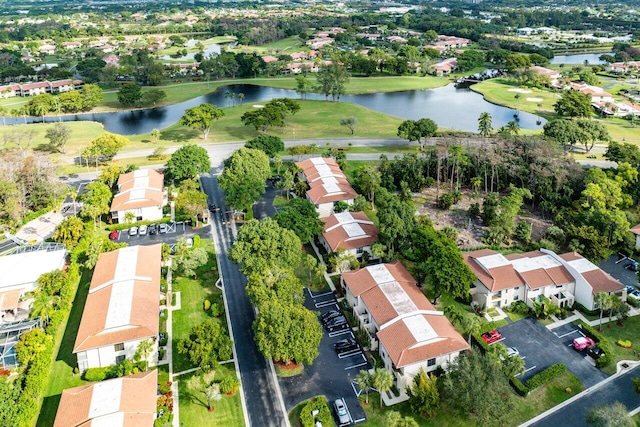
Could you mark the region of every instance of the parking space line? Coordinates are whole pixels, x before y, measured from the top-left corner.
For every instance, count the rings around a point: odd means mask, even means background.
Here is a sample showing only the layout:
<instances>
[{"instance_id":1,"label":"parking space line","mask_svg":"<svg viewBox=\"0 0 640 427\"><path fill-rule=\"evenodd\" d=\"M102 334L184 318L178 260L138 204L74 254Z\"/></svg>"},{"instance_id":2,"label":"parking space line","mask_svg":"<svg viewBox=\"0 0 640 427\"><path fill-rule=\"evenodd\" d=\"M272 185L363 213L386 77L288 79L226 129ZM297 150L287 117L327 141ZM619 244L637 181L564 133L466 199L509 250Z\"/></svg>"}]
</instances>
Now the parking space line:
<instances>
[{"instance_id":1,"label":"parking space line","mask_svg":"<svg viewBox=\"0 0 640 427\"><path fill-rule=\"evenodd\" d=\"M581 332L577 329L575 329L571 331L562 335L555 335L559 338L564 338L566 336L573 334L577 332Z\"/></svg>"},{"instance_id":2,"label":"parking space line","mask_svg":"<svg viewBox=\"0 0 640 427\"><path fill-rule=\"evenodd\" d=\"M348 370L353 369L367 365L367 363L366 361L359 364L349 366L345 368L344 369L344 370Z\"/></svg>"},{"instance_id":3,"label":"parking space line","mask_svg":"<svg viewBox=\"0 0 640 427\"><path fill-rule=\"evenodd\" d=\"M347 352L342 353L337 356L341 359L343 359L348 357L352 357L362 353L362 351L358 349L359 350L354 350Z\"/></svg>"},{"instance_id":4,"label":"parking space line","mask_svg":"<svg viewBox=\"0 0 640 427\"><path fill-rule=\"evenodd\" d=\"M327 301L319 303L315 303L315 307L318 308L322 308L327 307L332 305L336 305L337 307L337 302L334 300L330 300L332 301Z\"/></svg>"},{"instance_id":5,"label":"parking space line","mask_svg":"<svg viewBox=\"0 0 640 427\"><path fill-rule=\"evenodd\" d=\"M328 291L323 293L313 295L309 289L310 296L311 295L314 299L316 298L327 295L333 295L333 293L332 291ZM308 288L307 289L308 291Z\"/></svg>"},{"instance_id":6,"label":"parking space line","mask_svg":"<svg viewBox=\"0 0 640 427\"><path fill-rule=\"evenodd\" d=\"M532 367L531 367L525 370L525 371L518 375L519 376L524 374L536 368L538 366L534 366Z\"/></svg>"},{"instance_id":7,"label":"parking space line","mask_svg":"<svg viewBox=\"0 0 640 427\"><path fill-rule=\"evenodd\" d=\"M328 335L331 338L343 335L348 333L352 333L350 329L344 329L344 330L333 332L329 332Z\"/></svg>"}]
</instances>

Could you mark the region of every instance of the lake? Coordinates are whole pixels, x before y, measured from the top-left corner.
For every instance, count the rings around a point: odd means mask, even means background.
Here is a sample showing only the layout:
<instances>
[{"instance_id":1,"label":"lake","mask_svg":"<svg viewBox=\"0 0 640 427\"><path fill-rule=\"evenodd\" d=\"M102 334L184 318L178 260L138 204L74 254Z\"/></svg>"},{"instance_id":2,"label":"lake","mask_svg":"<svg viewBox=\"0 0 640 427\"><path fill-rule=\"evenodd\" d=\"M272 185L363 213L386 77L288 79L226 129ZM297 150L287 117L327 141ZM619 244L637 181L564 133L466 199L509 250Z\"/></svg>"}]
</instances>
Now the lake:
<instances>
[{"instance_id":1,"label":"lake","mask_svg":"<svg viewBox=\"0 0 640 427\"><path fill-rule=\"evenodd\" d=\"M412 119L429 118L435 121L439 127L462 131L477 132L478 118L483 111L491 114L493 127L497 129L514 119L515 110L489 103L479 94L467 89L458 89L451 84L436 89L343 96L340 102L350 102L377 111L404 119ZM186 109L205 103L209 103L222 107L229 106L232 101L224 98L227 91L244 94L244 104L251 104L286 97L298 100L299 96L295 91L247 84L238 84L220 87L214 92L174 105L150 109L120 112L84 114L62 116L62 121L96 121L102 123L109 132L127 135L148 133L155 128L162 129L178 122ZM519 126L524 129L541 129L547 120L529 113L519 112ZM318 94L307 94L307 99L324 100L325 96ZM24 123L22 118L7 118L7 123ZM41 122L42 118L28 117L26 122ZM60 118L48 115L46 122L56 122Z\"/></svg>"},{"instance_id":2,"label":"lake","mask_svg":"<svg viewBox=\"0 0 640 427\"><path fill-rule=\"evenodd\" d=\"M609 55L612 52L605 52L601 53L580 54L574 55L558 55L553 57L550 61L551 64L579 64L584 65L585 59L591 65L603 64L605 62L598 59L601 55L605 54Z\"/></svg>"}]
</instances>

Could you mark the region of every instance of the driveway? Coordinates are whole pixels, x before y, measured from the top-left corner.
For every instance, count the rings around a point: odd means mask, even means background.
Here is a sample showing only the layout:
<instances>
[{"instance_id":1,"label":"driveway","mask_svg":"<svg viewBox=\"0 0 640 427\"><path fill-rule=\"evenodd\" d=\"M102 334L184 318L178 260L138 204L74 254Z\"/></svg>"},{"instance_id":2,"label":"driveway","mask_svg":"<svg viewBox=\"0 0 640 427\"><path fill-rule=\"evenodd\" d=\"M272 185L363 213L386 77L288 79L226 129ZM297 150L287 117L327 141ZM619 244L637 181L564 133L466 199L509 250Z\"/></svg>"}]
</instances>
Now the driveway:
<instances>
[{"instance_id":1,"label":"driveway","mask_svg":"<svg viewBox=\"0 0 640 427\"><path fill-rule=\"evenodd\" d=\"M203 226L201 222L199 229L195 229L183 222L178 222L173 226L169 225L167 233L161 234L157 233L153 235L148 234L143 236L138 235L134 236L129 236L128 229L120 230L118 239L113 241L127 243L130 245L151 245L159 243L166 243L171 246L179 239L192 237L195 235L199 235L203 238L210 238L208 225Z\"/></svg>"},{"instance_id":2,"label":"driveway","mask_svg":"<svg viewBox=\"0 0 640 427\"><path fill-rule=\"evenodd\" d=\"M526 318L498 329L505 338L500 342L508 347L516 347L524 359L526 372L519 378L524 382L555 363L563 363L582 383L586 389L604 380L607 376L590 363L590 359L586 357L586 353L576 352L571 345L573 339L581 336L577 327L571 324L562 326L551 331L533 318Z\"/></svg>"},{"instance_id":3,"label":"driveway","mask_svg":"<svg viewBox=\"0 0 640 427\"><path fill-rule=\"evenodd\" d=\"M632 262L628 259L618 261L618 255L614 254L606 260L601 262L599 265L600 268L625 285L630 285L638 288L638 277L636 273L626 268L624 268Z\"/></svg>"},{"instance_id":4,"label":"driveway","mask_svg":"<svg viewBox=\"0 0 640 427\"><path fill-rule=\"evenodd\" d=\"M296 405L302 401L317 395L326 395L330 405L335 399L343 397L354 422L361 422L365 420L365 415L355 393L356 388L352 383L361 369L367 370L371 368L362 351L351 352L339 357L334 350L334 345L337 341L350 337L354 337L353 332L348 329L343 331L325 332L319 347L319 355L311 366L305 366L303 374L298 376L286 378L279 378L279 383L288 412ZM315 293L305 290L305 306L310 310L322 313L339 308L332 291L323 291Z\"/></svg>"}]
</instances>

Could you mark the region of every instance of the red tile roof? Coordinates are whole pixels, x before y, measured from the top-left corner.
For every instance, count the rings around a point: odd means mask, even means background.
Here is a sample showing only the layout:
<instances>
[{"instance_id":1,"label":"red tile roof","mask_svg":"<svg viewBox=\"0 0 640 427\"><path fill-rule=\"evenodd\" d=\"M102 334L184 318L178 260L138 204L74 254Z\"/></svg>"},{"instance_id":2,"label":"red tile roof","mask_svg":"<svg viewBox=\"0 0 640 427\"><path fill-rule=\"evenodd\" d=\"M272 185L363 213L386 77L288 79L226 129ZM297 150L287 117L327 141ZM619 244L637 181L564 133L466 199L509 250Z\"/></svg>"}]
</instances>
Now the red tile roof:
<instances>
[{"instance_id":1,"label":"red tile roof","mask_svg":"<svg viewBox=\"0 0 640 427\"><path fill-rule=\"evenodd\" d=\"M111 206L111 212L115 212L146 207L160 206L164 203L163 184L163 175L155 170L147 169L141 169L130 173L120 175L118 182L119 191L113 198Z\"/></svg>"},{"instance_id":2,"label":"red tile roof","mask_svg":"<svg viewBox=\"0 0 640 427\"><path fill-rule=\"evenodd\" d=\"M324 229L322 234L334 253L340 250L349 250L369 246L377 240L378 230L372 221L371 222L364 212L343 212L338 214L334 214L329 217L324 219L325 223Z\"/></svg>"}]
</instances>

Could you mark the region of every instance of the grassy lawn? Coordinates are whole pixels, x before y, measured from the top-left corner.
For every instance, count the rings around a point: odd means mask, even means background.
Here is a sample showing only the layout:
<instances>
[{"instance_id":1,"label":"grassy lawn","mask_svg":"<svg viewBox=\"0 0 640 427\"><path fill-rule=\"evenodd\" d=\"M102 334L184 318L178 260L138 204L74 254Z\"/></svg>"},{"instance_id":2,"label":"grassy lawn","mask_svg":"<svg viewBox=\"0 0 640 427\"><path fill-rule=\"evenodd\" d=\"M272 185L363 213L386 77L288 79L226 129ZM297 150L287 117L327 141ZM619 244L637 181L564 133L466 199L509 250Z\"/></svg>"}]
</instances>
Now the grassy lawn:
<instances>
[{"instance_id":1,"label":"grassy lawn","mask_svg":"<svg viewBox=\"0 0 640 427\"><path fill-rule=\"evenodd\" d=\"M277 54L275 53L290 54L295 52L308 51L309 49L298 36L293 36L271 43L259 46L249 45L239 45L231 50L242 52L256 52L260 54L265 54L270 53Z\"/></svg>"},{"instance_id":2,"label":"grassy lawn","mask_svg":"<svg viewBox=\"0 0 640 427\"><path fill-rule=\"evenodd\" d=\"M637 332L640 327L640 316L634 316L627 319L622 326L618 326L615 321L603 324L602 329L602 334L608 339L612 354L612 362L603 371L609 375L615 372L617 362L623 360L638 360L636 353L640 348L640 337ZM629 340L632 344L632 348L627 349L615 344L620 340ZM596 324L596 329L599 327Z\"/></svg>"},{"instance_id":3,"label":"grassy lawn","mask_svg":"<svg viewBox=\"0 0 640 427\"><path fill-rule=\"evenodd\" d=\"M203 311L203 303L205 299L222 304L220 297L223 292L214 285L218 277L217 267L213 243L209 240L202 239L201 243L207 250L209 254L209 260L207 264L197 270L198 280L182 277L174 277L172 290L180 292L181 304L181 309L173 312L172 336L174 372L180 372L194 367L185 355L180 354L177 350L179 340L187 338L191 328L196 325L211 317L210 312ZM220 316L220 321L224 321L224 316Z\"/></svg>"},{"instance_id":4,"label":"grassy lawn","mask_svg":"<svg viewBox=\"0 0 640 427\"><path fill-rule=\"evenodd\" d=\"M241 400L239 392L232 396L223 395L221 400L214 402L214 412L208 412L206 405L206 399L202 393L195 393L187 388L187 380L198 372L178 377L180 425L187 426L210 426L241 427L245 425L242 409ZM219 367L216 374L216 380L219 380L227 376L236 375L233 364L229 363Z\"/></svg>"},{"instance_id":5,"label":"grassy lawn","mask_svg":"<svg viewBox=\"0 0 640 427\"><path fill-rule=\"evenodd\" d=\"M525 399L513 393L507 397L514 405L514 409L510 412L504 425L514 426L532 418L578 393L584 389L579 380L571 372L567 372L542 387L529 394ZM379 409L379 395L375 392L369 394L369 405L364 405L364 394L359 397L368 419L363 425L369 427L385 427L385 414L391 410L398 411L404 416L412 416L420 426L457 427L465 427L473 424L467 414L458 414L446 405L442 405L435 413L435 418L425 418L418 414L413 413L408 402L401 403L388 408ZM571 389L568 394L566 388Z\"/></svg>"},{"instance_id":6,"label":"grassy lawn","mask_svg":"<svg viewBox=\"0 0 640 427\"><path fill-rule=\"evenodd\" d=\"M65 330L59 345L58 353L49 375L49 379L37 424L38 427L52 426L55 418L62 391L65 389L81 385L88 383L81 379L79 375L74 375L73 370L77 365L77 361L76 356L72 353L85 304L92 276L92 270L83 269L83 273L81 277L79 285Z\"/></svg>"}]
</instances>

